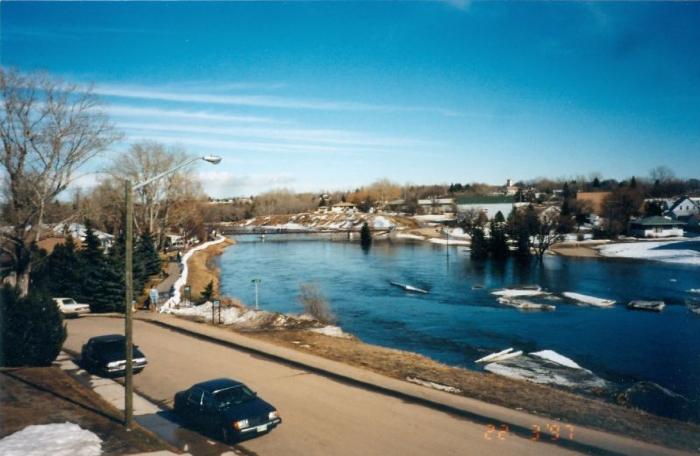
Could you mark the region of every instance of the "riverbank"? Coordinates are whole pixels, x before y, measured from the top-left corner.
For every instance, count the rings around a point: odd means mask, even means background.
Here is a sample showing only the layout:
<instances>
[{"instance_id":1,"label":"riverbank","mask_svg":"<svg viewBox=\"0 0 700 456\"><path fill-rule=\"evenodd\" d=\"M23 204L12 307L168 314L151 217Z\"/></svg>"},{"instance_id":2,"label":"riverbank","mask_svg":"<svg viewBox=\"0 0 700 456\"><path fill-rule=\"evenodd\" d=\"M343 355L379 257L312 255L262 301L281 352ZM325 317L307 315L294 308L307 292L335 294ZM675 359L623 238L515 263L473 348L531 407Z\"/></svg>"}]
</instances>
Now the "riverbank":
<instances>
[{"instance_id":1,"label":"riverbank","mask_svg":"<svg viewBox=\"0 0 700 456\"><path fill-rule=\"evenodd\" d=\"M220 270L216 260L228 247L235 244L234 240L227 238L224 241L210 246L193 254L188 261L188 275L187 282L191 289L192 297L196 299L209 282L213 282L214 296L220 296L221 285L220 278Z\"/></svg>"},{"instance_id":2,"label":"riverbank","mask_svg":"<svg viewBox=\"0 0 700 456\"><path fill-rule=\"evenodd\" d=\"M700 430L696 425L661 417L615 404L615 397L601 392L598 397L586 397L563 389L539 385L447 365L414 353L368 344L355 337L330 337L308 329L311 324L307 319L301 329L294 319L282 318L295 324L277 324L279 319L272 312L260 312L260 319L254 310L246 309L231 319L229 330L301 352L312 354L377 373L402 381L420 382L465 397L474 398L518 410L523 410L553 419L614 432L647 441L678 446L680 440L682 448L699 448L700 444L690 436ZM203 312L199 319L206 321L210 312ZM259 326L249 322L263 322ZM200 256L208 256L206 251Z\"/></svg>"},{"instance_id":3,"label":"riverbank","mask_svg":"<svg viewBox=\"0 0 700 456\"><path fill-rule=\"evenodd\" d=\"M233 320L230 325L212 325L207 310L198 315L177 318L171 323L199 332L220 331L255 340L299 353L300 358L312 355L389 378L470 399L474 399L539 417L537 421L552 423L564 430L567 425L577 433L580 426L672 448L696 451L700 446L700 425L659 417L642 411L613 404L602 399L582 396L563 390L447 365L418 354L368 344L351 335L329 331L319 332L310 319L287 317L293 324L304 322L303 328L291 328L283 324L269 324L281 321L269 312L247 309L240 312L242 318ZM294 362L296 356L283 358Z\"/></svg>"}]
</instances>

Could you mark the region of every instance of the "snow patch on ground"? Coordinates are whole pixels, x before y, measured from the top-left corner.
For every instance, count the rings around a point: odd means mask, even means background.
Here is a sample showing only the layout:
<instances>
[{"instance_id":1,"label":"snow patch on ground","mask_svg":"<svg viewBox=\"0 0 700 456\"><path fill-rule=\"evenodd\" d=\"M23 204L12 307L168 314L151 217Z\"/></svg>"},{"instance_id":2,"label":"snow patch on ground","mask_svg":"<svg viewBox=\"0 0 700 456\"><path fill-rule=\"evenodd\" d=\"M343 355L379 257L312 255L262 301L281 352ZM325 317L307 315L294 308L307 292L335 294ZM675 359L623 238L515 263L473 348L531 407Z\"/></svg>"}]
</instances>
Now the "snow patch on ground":
<instances>
[{"instance_id":1,"label":"snow patch on ground","mask_svg":"<svg viewBox=\"0 0 700 456\"><path fill-rule=\"evenodd\" d=\"M340 327L331 325L330 325L319 328L310 329L310 331L332 337L343 338L350 338L351 336L343 331Z\"/></svg>"},{"instance_id":2,"label":"snow patch on ground","mask_svg":"<svg viewBox=\"0 0 700 456\"><path fill-rule=\"evenodd\" d=\"M688 248L684 248L691 244L698 244L696 248L700 247L700 241L693 241L684 240L680 241L645 241L609 244L598 248L601 255L609 257L644 259L674 263L679 263L696 265L700 265L700 251Z\"/></svg>"},{"instance_id":3,"label":"snow patch on ground","mask_svg":"<svg viewBox=\"0 0 700 456\"><path fill-rule=\"evenodd\" d=\"M397 233L395 238L402 239L407 239L418 240L422 241L426 238L423 236L407 233Z\"/></svg>"},{"instance_id":4,"label":"snow patch on ground","mask_svg":"<svg viewBox=\"0 0 700 456\"><path fill-rule=\"evenodd\" d=\"M42 456L46 455L57 456L96 456L101 454L101 439L94 433L83 429L76 424L66 422L46 425L31 425L0 440L0 454L7 456Z\"/></svg>"},{"instance_id":5,"label":"snow patch on ground","mask_svg":"<svg viewBox=\"0 0 700 456\"><path fill-rule=\"evenodd\" d=\"M428 241L435 244L445 245L458 246L456 245L468 246L472 244L468 241L464 240L449 239L449 242L447 239L433 238L432 238Z\"/></svg>"},{"instance_id":6,"label":"snow patch on ground","mask_svg":"<svg viewBox=\"0 0 700 456\"><path fill-rule=\"evenodd\" d=\"M423 386L438 390L457 394L462 393L460 389L446 385L424 380L409 376L405 378L409 382Z\"/></svg>"},{"instance_id":7,"label":"snow patch on ground","mask_svg":"<svg viewBox=\"0 0 700 456\"><path fill-rule=\"evenodd\" d=\"M394 227L395 225L390 221L384 217L382 216L375 216L372 222L374 229L389 229Z\"/></svg>"}]
</instances>

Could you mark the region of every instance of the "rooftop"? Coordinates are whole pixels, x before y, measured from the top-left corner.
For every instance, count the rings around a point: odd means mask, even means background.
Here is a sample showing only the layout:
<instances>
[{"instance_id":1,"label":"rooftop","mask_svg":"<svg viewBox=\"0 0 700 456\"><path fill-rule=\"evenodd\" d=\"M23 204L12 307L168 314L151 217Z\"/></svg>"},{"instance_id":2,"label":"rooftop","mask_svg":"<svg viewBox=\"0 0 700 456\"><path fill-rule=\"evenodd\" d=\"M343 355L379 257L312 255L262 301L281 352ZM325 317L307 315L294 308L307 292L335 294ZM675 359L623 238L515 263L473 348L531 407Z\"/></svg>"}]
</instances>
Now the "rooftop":
<instances>
[{"instance_id":1,"label":"rooftop","mask_svg":"<svg viewBox=\"0 0 700 456\"><path fill-rule=\"evenodd\" d=\"M515 198L513 196L499 195L493 195L489 196L460 196L456 198L456 203L459 204L511 204L515 202Z\"/></svg>"},{"instance_id":2,"label":"rooftop","mask_svg":"<svg viewBox=\"0 0 700 456\"><path fill-rule=\"evenodd\" d=\"M667 225L680 226L686 223L660 216L652 216L639 219L635 220L630 223L643 226L658 226L662 225L669 226Z\"/></svg>"}]
</instances>

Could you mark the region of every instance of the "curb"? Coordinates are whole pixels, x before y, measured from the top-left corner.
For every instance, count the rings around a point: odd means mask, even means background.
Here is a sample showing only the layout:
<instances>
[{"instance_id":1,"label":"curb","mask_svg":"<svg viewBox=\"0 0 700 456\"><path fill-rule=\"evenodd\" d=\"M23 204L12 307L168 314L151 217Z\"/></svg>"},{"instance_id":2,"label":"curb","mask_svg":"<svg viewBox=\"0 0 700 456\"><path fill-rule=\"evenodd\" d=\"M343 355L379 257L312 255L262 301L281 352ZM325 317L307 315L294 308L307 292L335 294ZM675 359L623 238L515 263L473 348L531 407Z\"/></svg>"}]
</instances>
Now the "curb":
<instances>
[{"instance_id":1,"label":"curb","mask_svg":"<svg viewBox=\"0 0 700 456\"><path fill-rule=\"evenodd\" d=\"M509 432L523 438L529 439L532 435L532 429L514 422L508 422L502 419L478 413L423 397L356 378L296 360L291 360L282 356L214 336L205 334L165 322L143 317L135 317L135 319L203 340L232 348L259 356L291 367L300 368L343 383L396 398L443 412L458 416L480 424L487 425L496 423L509 426ZM567 449L587 454L611 456L625 454L578 441L559 439L561 440L545 442ZM630 454L634 454L632 447Z\"/></svg>"}]
</instances>

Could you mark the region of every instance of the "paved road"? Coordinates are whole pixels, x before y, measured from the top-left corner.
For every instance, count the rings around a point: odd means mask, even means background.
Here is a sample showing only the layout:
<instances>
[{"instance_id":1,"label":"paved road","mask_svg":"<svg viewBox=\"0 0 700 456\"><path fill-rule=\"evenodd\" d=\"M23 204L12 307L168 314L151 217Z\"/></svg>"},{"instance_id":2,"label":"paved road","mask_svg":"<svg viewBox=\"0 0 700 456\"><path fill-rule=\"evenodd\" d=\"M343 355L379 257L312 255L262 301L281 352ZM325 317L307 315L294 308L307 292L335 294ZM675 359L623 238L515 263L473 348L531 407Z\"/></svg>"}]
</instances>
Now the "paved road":
<instances>
[{"instance_id":1,"label":"paved road","mask_svg":"<svg viewBox=\"0 0 700 456\"><path fill-rule=\"evenodd\" d=\"M220 377L230 377L243 381L278 408L285 422L271 433L243 443L243 450L262 455L392 455L437 455L516 454L520 455L575 454L562 448L509 434L501 441L496 434L490 434L491 440L485 439L485 426L452 415L345 384L233 349L184 335L140 321L134 321L134 340L149 357L149 366L135 377L135 388L143 394L171 405L174 393L200 381ZM96 335L123 332L123 321L119 319L93 317L68 320L69 334L65 347L77 351L88 338Z\"/></svg>"}]
</instances>

